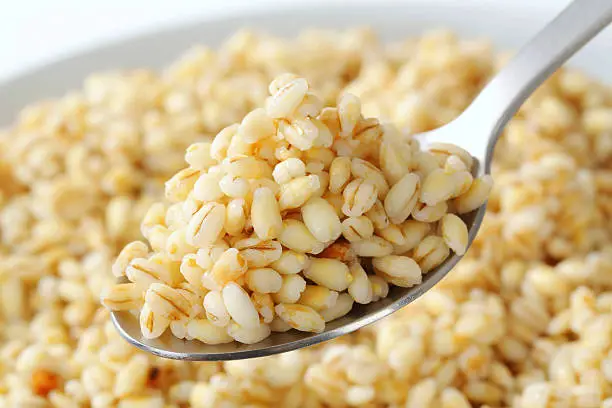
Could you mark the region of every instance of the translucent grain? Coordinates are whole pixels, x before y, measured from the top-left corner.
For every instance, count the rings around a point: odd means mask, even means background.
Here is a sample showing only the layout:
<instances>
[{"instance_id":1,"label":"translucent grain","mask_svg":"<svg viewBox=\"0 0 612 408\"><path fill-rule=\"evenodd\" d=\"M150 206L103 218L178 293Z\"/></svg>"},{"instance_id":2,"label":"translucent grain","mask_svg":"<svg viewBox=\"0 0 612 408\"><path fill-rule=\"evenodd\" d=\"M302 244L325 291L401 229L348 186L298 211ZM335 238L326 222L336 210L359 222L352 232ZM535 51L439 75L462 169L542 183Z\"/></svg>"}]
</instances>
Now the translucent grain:
<instances>
[{"instance_id":1,"label":"translucent grain","mask_svg":"<svg viewBox=\"0 0 612 408\"><path fill-rule=\"evenodd\" d=\"M341 223L333 207L325 200L319 197L314 197L304 204L301 209L302 216L304 223L308 229L317 240L321 242L328 242L336 240L342 234L342 228Z\"/></svg>"},{"instance_id":2,"label":"translucent grain","mask_svg":"<svg viewBox=\"0 0 612 408\"><path fill-rule=\"evenodd\" d=\"M281 233L283 227L283 223L278 203L272 191L267 188L263 187L257 189L254 193L253 202L251 208L251 218L254 230L258 237L263 240L277 238Z\"/></svg>"},{"instance_id":3,"label":"translucent grain","mask_svg":"<svg viewBox=\"0 0 612 408\"><path fill-rule=\"evenodd\" d=\"M419 193L420 183L419 177L416 174L410 173L404 176L395 184L392 187L384 200L384 209L392 224L399 224L405 221L410 215L416 205Z\"/></svg>"},{"instance_id":4,"label":"translucent grain","mask_svg":"<svg viewBox=\"0 0 612 408\"><path fill-rule=\"evenodd\" d=\"M222 292L223 301L230 316L236 323L245 328L256 329L260 324L259 319L259 315L254 305L246 291L239 285L233 282L231 282L224 286Z\"/></svg>"}]
</instances>

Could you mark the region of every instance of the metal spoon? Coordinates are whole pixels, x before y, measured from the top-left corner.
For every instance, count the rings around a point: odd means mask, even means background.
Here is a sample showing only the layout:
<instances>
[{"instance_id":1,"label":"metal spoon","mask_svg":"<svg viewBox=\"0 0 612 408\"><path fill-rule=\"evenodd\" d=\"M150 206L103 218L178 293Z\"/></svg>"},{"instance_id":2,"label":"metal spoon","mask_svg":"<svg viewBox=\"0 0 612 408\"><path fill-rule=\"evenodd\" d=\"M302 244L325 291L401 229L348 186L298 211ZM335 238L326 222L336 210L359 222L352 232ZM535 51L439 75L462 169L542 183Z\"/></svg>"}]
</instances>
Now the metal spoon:
<instances>
[{"instance_id":1,"label":"metal spoon","mask_svg":"<svg viewBox=\"0 0 612 408\"><path fill-rule=\"evenodd\" d=\"M473 156L478 164L474 176L489 174L494 147L505 125L534 90L572 55L612 21L612 0L575 0L515 56L492 80L461 115L450 123L436 130L418 135L423 144L430 142L445 142L458 143ZM149 340L142 337L138 320L135 316L127 312L113 312L111 317L120 334L135 346L158 356L174 359L202 361L227 360L261 357L314 345L354 331L378 320L409 304L430 289L454 267L461 257L454 254L437 268L425 275L421 284L411 288L392 287L388 298L366 305L355 305L349 314L326 324L325 331L317 334L294 331L275 333L259 343L248 345L233 343L218 345L207 345L197 341L186 341L175 338L168 332L158 339ZM485 211L484 206L465 217L469 227L469 243L473 240L480 227Z\"/></svg>"}]
</instances>

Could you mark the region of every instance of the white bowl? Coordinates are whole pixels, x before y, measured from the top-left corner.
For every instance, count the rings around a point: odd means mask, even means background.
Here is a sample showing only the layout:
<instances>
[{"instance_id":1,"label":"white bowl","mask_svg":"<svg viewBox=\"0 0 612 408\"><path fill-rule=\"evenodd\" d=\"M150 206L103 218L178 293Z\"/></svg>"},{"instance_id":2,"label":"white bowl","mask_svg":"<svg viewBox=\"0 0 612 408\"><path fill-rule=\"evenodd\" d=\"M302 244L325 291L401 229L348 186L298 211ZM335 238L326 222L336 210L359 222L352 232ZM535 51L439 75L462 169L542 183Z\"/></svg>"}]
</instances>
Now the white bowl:
<instances>
[{"instance_id":1,"label":"white bowl","mask_svg":"<svg viewBox=\"0 0 612 408\"><path fill-rule=\"evenodd\" d=\"M59 96L68 90L80 87L83 79L92 72L120 68L147 67L160 67L171 61L192 45L200 43L215 46L240 28L249 27L283 36L291 36L308 27L341 28L355 26L372 26L385 39L392 40L419 33L431 28L449 28L464 36L488 37L501 49L518 48L564 6L566 0L537 1L509 0L411 0L402 2L369 4L362 2L330 5L320 1L295 6L285 5L257 10L221 17L125 39L54 62L0 83L0 126L9 125L22 107L31 102L48 97ZM612 78L612 29L607 29L569 62L604 80Z\"/></svg>"}]
</instances>

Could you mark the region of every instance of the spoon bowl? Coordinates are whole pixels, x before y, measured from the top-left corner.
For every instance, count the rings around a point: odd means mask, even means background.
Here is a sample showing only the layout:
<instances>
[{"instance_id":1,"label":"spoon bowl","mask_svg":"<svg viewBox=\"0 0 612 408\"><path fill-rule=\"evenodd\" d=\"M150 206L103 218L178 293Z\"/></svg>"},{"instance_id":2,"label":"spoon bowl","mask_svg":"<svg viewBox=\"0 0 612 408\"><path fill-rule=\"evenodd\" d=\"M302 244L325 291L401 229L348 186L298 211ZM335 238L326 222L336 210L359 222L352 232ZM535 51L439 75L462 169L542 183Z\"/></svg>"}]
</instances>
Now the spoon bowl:
<instances>
[{"instance_id":1,"label":"spoon bowl","mask_svg":"<svg viewBox=\"0 0 612 408\"><path fill-rule=\"evenodd\" d=\"M385 317L411 303L425 293L443 278L463 257L453 254L438 267L424 275L421 284L408 288L390 285L388 296L378 301L365 305L355 303L352 309L347 315L326 323L324 331L320 333L313 333L291 330L283 333L275 332L260 342L253 344L243 344L235 342L217 345L209 345L196 341L179 340L168 331L156 339L146 339L142 335L137 316L129 312L111 312L111 318L121 335L130 343L143 350L164 358L195 361L224 361L262 357L294 350L324 342L360 329ZM474 239L482 222L485 212L485 205L463 217L469 227L469 243Z\"/></svg>"},{"instance_id":2,"label":"spoon bowl","mask_svg":"<svg viewBox=\"0 0 612 408\"><path fill-rule=\"evenodd\" d=\"M505 125L534 90L571 56L612 21L612 2L608 0L575 0L550 23L501 70L457 119L438 129L415 136L424 148L428 143L441 142L458 144L474 157L473 177L489 174L494 147ZM454 254L435 269L423 275L422 284L408 288L391 286L388 297L366 305L355 304L350 312L345 316L327 323L323 332L315 334L293 330L282 333L275 333L258 343L247 345L234 342L220 345L209 345L196 341L180 340L167 332L159 338L151 340L142 336L137 316L129 312L111 312L111 318L120 334L136 347L161 357L184 360L205 361L220 361L262 357L314 345L354 331L375 322L407 305L425 293L443 278L460 261L461 256ZM468 246L472 243L481 225L485 212L485 204L471 213L462 216L469 230Z\"/></svg>"}]
</instances>

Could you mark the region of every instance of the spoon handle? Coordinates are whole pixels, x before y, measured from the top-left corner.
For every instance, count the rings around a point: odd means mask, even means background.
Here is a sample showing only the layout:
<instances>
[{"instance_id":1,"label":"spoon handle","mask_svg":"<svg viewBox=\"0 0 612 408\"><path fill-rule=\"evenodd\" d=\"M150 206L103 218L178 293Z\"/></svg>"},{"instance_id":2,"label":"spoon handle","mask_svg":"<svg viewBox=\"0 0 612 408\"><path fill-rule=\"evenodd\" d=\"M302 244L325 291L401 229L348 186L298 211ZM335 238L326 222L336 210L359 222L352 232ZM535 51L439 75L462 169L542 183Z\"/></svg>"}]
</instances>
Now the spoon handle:
<instances>
[{"instance_id":1,"label":"spoon handle","mask_svg":"<svg viewBox=\"0 0 612 408\"><path fill-rule=\"evenodd\" d=\"M478 134L489 137L486 157L490 160L495 143L504 126L517 111L530 94L548 77L578 50L612 21L612 0L575 0L533 38L488 84L459 118L468 121L464 125L478 126ZM489 163L484 163L488 173Z\"/></svg>"}]
</instances>

